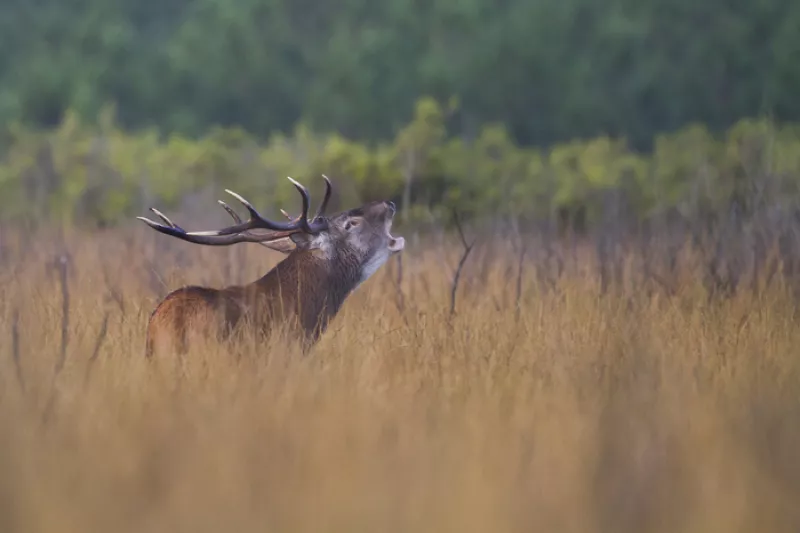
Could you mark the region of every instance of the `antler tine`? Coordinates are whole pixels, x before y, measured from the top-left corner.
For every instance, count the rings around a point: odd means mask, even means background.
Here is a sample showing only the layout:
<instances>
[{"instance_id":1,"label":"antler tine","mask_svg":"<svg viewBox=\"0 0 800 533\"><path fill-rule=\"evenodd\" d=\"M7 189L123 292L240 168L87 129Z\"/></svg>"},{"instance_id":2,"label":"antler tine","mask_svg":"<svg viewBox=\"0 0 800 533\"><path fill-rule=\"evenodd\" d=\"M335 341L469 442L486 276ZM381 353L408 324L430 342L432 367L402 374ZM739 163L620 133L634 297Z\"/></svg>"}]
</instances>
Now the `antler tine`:
<instances>
[{"instance_id":1,"label":"antler tine","mask_svg":"<svg viewBox=\"0 0 800 533\"><path fill-rule=\"evenodd\" d=\"M177 229L183 229L168 218L168 217L161 212L155 208L151 207L150 210L151 211L164 221L168 226Z\"/></svg>"},{"instance_id":2,"label":"antler tine","mask_svg":"<svg viewBox=\"0 0 800 533\"><path fill-rule=\"evenodd\" d=\"M225 192L229 194L238 200L247 210L252 220L258 220L262 218L261 216L253 206L239 194L229 189L225 189Z\"/></svg>"},{"instance_id":3,"label":"antler tine","mask_svg":"<svg viewBox=\"0 0 800 533\"><path fill-rule=\"evenodd\" d=\"M326 191L323 199L319 206L313 219L311 220L313 221L324 215L325 210L332 193L332 185L328 177L324 175L322 176L326 183ZM280 211L287 219L292 220L300 220L292 217L289 213L282 209ZM305 194L307 194L307 190L304 187ZM304 194L302 190L300 194ZM295 184L294 180L292 180Z\"/></svg>"},{"instance_id":4,"label":"antler tine","mask_svg":"<svg viewBox=\"0 0 800 533\"><path fill-rule=\"evenodd\" d=\"M227 203L219 199L218 202L234 220L237 223L242 223L242 219ZM272 249L268 242L263 242L259 240L256 243L265 247ZM291 216L282 209L281 208L281 212L290 220L292 220ZM274 235L270 237L277 236L278 235Z\"/></svg>"},{"instance_id":5,"label":"antler tine","mask_svg":"<svg viewBox=\"0 0 800 533\"><path fill-rule=\"evenodd\" d=\"M269 220L261 216L255 208L246 200L240 195L231 190L227 189L224 191L235 197L247 210L251 218L246 222L220 230L216 233L220 235L224 235L241 232L245 230L259 228L268 229L276 231L286 231L298 229L297 222L282 223Z\"/></svg>"},{"instance_id":6,"label":"antler tine","mask_svg":"<svg viewBox=\"0 0 800 533\"><path fill-rule=\"evenodd\" d=\"M313 219L311 219L311 223L323 216L332 193L332 185L328 177L324 175L322 175L326 183L326 191L323 199L319 206ZM284 217L291 221L298 222L300 221L301 217L293 218L288 212L281 208L280 211ZM300 191L302 195L308 195L307 189L301 185L302 190ZM291 178L290 179L297 187L297 182Z\"/></svg>"},{"instance_id":7,"label":"antler tine","mask_svg":"<svg viewBox=\"0 0 800 533\"><path fill-rule=\"evenodd\" d=\"M218 202L234 220L238 224L244 223L241 218L228 204L221 200L218 200Z\"/></svg>"},{"instance_id":8,"label":"antler tine","mask_svg":"<svg viewBox=\"0 0 800 533\"><path fill-rule=\"evenodd\" d=\"M332 192L332 185L329 179L326 175L322 174L322 176L325 181L326 187L326 191L324 197L317 210L315 217L315 219L323 216Z\"/></svg>"},{"instance_id":9,"label":"antler tine","mask_svg":"<svg viewBox=\"0 0 800 533\"><path fill-rule=\"evenodd\" d=\"M302 213L298 221L301 228L306 232L310 234L316 233L328 225L323 222L316 222L312 225L308 219L308 213L310 206L310 198L307 189L302 185L291 177L287 177L300 192L302 200Z\"/></svg>"}]
</instances>

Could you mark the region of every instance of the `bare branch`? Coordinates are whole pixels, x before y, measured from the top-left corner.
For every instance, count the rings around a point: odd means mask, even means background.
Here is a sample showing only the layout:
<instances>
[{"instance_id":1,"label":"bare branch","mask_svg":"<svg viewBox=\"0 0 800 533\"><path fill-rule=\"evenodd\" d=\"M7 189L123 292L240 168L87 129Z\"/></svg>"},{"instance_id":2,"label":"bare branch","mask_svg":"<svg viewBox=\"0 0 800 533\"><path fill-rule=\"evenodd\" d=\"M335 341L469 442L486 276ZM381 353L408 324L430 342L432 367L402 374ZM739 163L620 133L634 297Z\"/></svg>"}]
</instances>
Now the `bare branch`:
<instances>
[{"instance_id":1,"label":"bare branch","mask_svg":"<svg viewBox=\"0 0 800 533\"><path fill-rule=\"evenodd\" d=\"M21 366L20 340L19 331L19 310L16 306L13 313L11 333L12 337L12 355L17 378L22 392L24 393L26 388L24 377Z\"/></svg>"},{"instance_id":2,"label":"bare branch","mask_svg":"<svg viewBox=\"0 0 800 533\"><path fill-rule=\"evenodd\" d=\"M58 272L62 295L61 347L60 354L55 366L51 381L51 386L48 399L43 412L42 421L44 424L48 421L54 406L57 393L57 380L65 364L66 360L69 337L70 299L68 280L68 272L69 258L68 254L61 254L54 262L54 266Z\"/></svg>"},{"instance_id":3,"label":"bare branch","mask_svg":"<svg viewBox=\"0 0 800 533\"><path fill-rule=\"evenodd\" d=\"M109 299L117 305L123 315L126 313L126 307L122 295L117 287L111 282L110 269L108 263L104 263L102 267L105 283Z\"/></svg>"},{"instance_id":4,"label":"bare branch","mask_svg":"<svg viewBox=\"0 0 800 533\"><path fill-rule=\"evenodd\" d=\"M92 354L87 363L84 379L84 382L87 382L94 364L98 357L103 343L107 335L109 317L110 313L106 311L95 344Z\"/></svg>"},{"instance_id":5,"label":"bare branch","mask_svg":"<svg viewBox=\"0 0 800 533\"><path fill-rule=\"evenodd\" d=\"M525 255L527 251L527 241L519 235L520 244L519 248L517 276L516 282L515 305L515 320L518 321L520 317L520 306L522 291L523 272Z\"/></svg>"},{"instance_id":6,"label":"bare branch","mask_svg":"<svg viewBox=\"0 0 800 533\"><path fill-rule=\"evenodd\" d=\"M55 367L55 378L61 371L65 363L66 359L69 337L70 307L70 296L68 280L68 269L69 259L66 254L63 254L56 260L55 265L58 271L62 297L61 345L60 355Z\"/></svg>"},{"instance_id":7,"label":"bare branch","mask_svg":"<svg viewBox=\"0 0 800 533\"><path fill-rule=\"evenodd\" d=\"M457 266L453 279L451 289L451 297L450 313L451 318L455 314L456 296L458 285L463 268L473 248L475 241L468 243L464 234L458 213L455 209L453 212L455 225L464 248L464 252Z\"/></svg>"},{"instance_id":8,"label":"bare branch","mask_svg":"<svg viewBox=\"0 0 800 533\"><path fill-rule=\"evenodd\" d=\"M395 282L395 287L396 293L395 304L406 326L409 326L408 319L405 312L406 308L405 302L405 298L402 287L403 277L403 257L402 254L397 256L397 274Z\"/></svg>"}]
</instances>

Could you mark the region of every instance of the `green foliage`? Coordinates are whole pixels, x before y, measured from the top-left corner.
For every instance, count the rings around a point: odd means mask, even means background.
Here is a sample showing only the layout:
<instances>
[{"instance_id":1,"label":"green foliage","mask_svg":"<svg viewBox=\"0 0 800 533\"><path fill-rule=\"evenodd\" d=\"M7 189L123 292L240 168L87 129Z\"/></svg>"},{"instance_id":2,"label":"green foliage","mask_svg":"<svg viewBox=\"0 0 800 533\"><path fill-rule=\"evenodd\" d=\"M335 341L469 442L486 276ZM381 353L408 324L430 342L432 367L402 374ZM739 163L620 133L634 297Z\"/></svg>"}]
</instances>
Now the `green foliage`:
<instances>
[{"instance_id":1,"label":"green foliage","mask_svg":"<svg viewBox=\"0 0 800 533\"><path fill-rule=\"evenodd\" d=\"M280 207L297 212L297 196L286 175L302 180L318 195L319 175L326 174L337 184L333 210L378 198L402 201L402 222L428 221L456 207L464 216L520 216L531 219L548 219L558 213L583 213L589 223L599 221L609 207L603 202L609 191L623 196L634 216L643 219L676 210L688 218L714 216L735 207L749 214L764 206L789 208L800 200L800 127L763 120L741 120L720 137L697 124L657 138L651 153L632 151L624 140L605 136L556 145L546 150L519 146L502 124L487 124L472 139L448 135L445 123L454 107L443 108L432 98L419 100L414 118L391 143L363 144L336 134L318 134L302 123L289 135L275 134L264 143L240 128L216 128L196 139L174 134L163 139L154 129L131 132L118 127L114 108L105 107L90 126L70 111L56 128L38 131L17 124L7 128L0 168L0 214L5 221L34 216L67 223L115 225L143 213L149 205L176 209L193 194L206 190L222 197L222 189L233 189L272 214Z\"/></svg>"},{"instance_id":2,"label":"green foliage","mask_svg":"<svg viewBox=\"0 0 800 533\"><path fill-rule=\"evenodd\" d=\"M301 121L318 131L335 132L358 142L392 139L413 114L416 100L427 93L441 99L457 96L461 105L448 126L471 138L485 124L503 123L517 144L539 146L606 135L627 138L636 149L648 148L656 135L701 122L717 135L743 117L771 114L780 120L800 120L800 76L796 67L800 44L800 3L781 0L750 2L675 0L386 0L379 2L361 0L0 0L0 125L16 119L33 126L55 127L69 108L85 120L93 120L104 105L116 103L121 124L127 128L157 127L160 133L200 136L215 126L239 126L265 140L277 130L287 134Z\"/></svg>"}]
</instances>

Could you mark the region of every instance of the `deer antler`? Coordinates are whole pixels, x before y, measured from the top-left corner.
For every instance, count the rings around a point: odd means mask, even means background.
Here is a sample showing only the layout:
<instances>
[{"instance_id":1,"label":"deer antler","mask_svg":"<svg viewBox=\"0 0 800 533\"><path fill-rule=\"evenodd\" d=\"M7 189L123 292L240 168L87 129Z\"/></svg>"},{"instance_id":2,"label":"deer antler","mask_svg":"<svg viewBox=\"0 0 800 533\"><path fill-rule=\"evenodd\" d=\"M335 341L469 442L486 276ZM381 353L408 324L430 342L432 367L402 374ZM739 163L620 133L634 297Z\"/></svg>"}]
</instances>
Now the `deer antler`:
<instances>
[{"instance_id":1,"label":"deer antler","mask_svg":"<svg viewBox=\"0 0 800 533\"><path fill-rule=\"evenodd\" d=\"M326 194L313 221L309 223L308 216L310 201L308 191L299 183L290 177L288 178L300 193L302 201L302 212L301 216L288 222L277 222L265 218L246 200L238 194L226 188L227 193L235 197L248 210L249 218L246 222L229 206L224 201L219 201L220 205L226 210L236 223L232 226L213 231L187 232L154 207L149 209L165 223L161 224L143 217L136 217L157 231L191 243L216 246L229 245L242 242L252 242L259 243L284 237L299 232L314 234L327 229L328 223L320 214L325 208L331 193L331 183L325 176L326 188ZM267 229L273 232L265 235L254 235L248 231L253 229Z\"/></svg>"},{"instance_id":2,"label":"deer antler","mask_svg":"<svg viewBox=\"0 0 800 533\"><path fill-rule=\"evenodd\" d=\"M326 192L324 197L320 204L314 217L312 220L315 220L323 216L330 198L331 196L332 188L331 183L329 179L326 175L322 174L322 176L326 183ZM282 209L280 211L288 220L293 221L298 221L300 217L296 218L292 217L289 213Z\"/></svg>"}]
</instances>

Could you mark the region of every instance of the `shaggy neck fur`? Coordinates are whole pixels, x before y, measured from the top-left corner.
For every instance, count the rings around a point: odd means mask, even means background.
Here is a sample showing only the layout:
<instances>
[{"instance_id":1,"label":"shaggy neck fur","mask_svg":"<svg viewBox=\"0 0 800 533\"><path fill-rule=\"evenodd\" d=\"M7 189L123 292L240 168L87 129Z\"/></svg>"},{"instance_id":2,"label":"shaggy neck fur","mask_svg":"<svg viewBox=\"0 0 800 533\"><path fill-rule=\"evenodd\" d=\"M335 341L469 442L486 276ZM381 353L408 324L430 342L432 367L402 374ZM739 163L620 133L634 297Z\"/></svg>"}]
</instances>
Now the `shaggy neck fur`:
<instances>
[{"instance_id":1,"label":"shaggy neck fur","mask_svg":"<svg viewBox=\"0 0 800 533\"><path fill-rule=\"evenodd\" d=\"M256 289L275 288L280 297L271 301L261 301L259 306L268 309L272 317L293 315L297 318L304 337L313 342L324 332L330 320L337 314L348 295L361 283L366 279L362 263L358 256L346 248L331 247L327 249L303 250L294 252L278 264L275 268L253 284ZM253 294L269 294L270 291L256 290ZM370 266L371 273L378 269Z\"/></svg>"}]
</instances>

